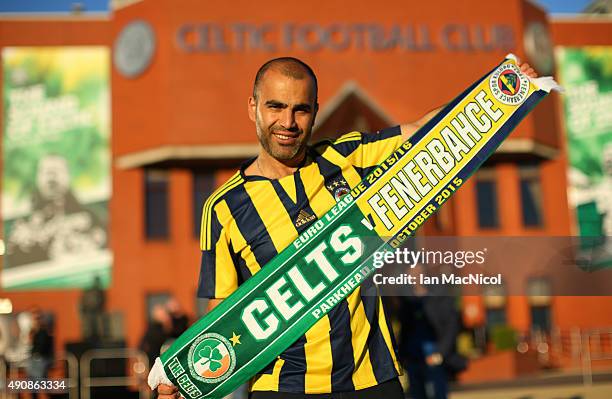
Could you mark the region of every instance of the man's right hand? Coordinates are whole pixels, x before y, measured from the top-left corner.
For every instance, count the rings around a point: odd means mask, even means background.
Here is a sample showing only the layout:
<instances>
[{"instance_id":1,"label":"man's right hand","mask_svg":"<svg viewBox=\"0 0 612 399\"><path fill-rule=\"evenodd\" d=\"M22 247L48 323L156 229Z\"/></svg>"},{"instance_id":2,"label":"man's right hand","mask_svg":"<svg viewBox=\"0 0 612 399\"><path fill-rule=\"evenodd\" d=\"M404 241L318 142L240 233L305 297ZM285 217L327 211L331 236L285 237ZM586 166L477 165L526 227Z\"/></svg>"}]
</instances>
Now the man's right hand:
<instances>
[{"instance_id":1,"label":"man's right hand","mask_svg":"<svg viewBox=\"0 0 612 399\"><path fill-rule=\"evenodd\" d=\"M158 394L158 399L175 399L182 398L176 386L163 384L159 384L157 388ZM207 313L213 309L218 306L222 299L210 299L207 308Z\"/></svg>"},{"instance_id":2,"label":"man's right hand","mask_svg":"<svg viewBox=\"0 0 612 399\"><path fill-rule=\"evenodd\" d=\"M158 399L175 399L182 398L182 397L178 391L178 387L171 385L161 384L157 387L158 395Z\"/></svg>"}]
</instances>

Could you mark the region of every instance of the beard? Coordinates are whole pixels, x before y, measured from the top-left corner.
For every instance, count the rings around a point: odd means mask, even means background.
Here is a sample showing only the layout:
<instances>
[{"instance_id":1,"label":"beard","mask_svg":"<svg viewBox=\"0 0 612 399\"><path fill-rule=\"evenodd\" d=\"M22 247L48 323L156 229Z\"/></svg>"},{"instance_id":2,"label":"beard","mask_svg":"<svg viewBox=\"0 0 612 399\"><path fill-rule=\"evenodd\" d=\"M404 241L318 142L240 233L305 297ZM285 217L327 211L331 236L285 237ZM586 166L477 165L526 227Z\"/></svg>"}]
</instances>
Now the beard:
<instances>
[{"instance_id":1,"label":"beard","mask_svg":"<svg viewBox=\"0 0 612 399\"><path fill-rule=\"evenodd\" d=\"M304 151L311 134L311 128L306 131L300 129L290 130L275 125L270 128L265 128L262 125L258 115L256 118L256 130L259 141L264 150L274 158L283 161L291 160ZM274 141L273 134L278 131L288 131L299 134L298 135L294 144L281 144Z\"/></svg>"}]
</instances>

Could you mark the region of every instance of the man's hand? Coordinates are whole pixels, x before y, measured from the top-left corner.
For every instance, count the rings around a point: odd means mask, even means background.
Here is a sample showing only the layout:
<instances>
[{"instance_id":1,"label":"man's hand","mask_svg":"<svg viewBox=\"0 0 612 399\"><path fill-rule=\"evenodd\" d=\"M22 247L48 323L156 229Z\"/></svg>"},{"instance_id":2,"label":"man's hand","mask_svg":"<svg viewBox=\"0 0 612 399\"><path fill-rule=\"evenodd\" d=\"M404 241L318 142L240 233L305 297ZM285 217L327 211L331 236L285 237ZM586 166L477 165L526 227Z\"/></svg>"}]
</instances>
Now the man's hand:
<instances>
[{"instance_id":1,"label":"man's hand","mask_svg":"<svg viewBox=\"0 0 612 399\"><path fill-rule=\"evenodd\" d=\"M521 65L520 63L520 68L521 72L531 78L537 78L538 76L536 71L527 63L522 63Z\"/></svg>"},{"instance_id":2,"label":"man's hand","mask_svg":"<svg viewBox=\"0 0 612 399\"><path fill-rule=\"evenodd\" d=\"M175 386L163 384L160 384L157 388L159 394L158 399L175 399L182 398L182 397L178 391L178 388Z\"/></svg>"},{"instance_id":3,"label":"man's hand","mask_svg":"<svg viewBox=\"0 0 612 399\"><path fill-rule=\"evenodd\" d=\"M175 399L182 398L176 386L163 384L159 384L157 388L158 394L159 394L158 399ZM219 299L209 299L206 311L208 312L215 308L223 300Z\"/></svg>"},{"instance_id":4,"label":"man's hand","mask_svg":"<svg viewBox=\"0 0 612 399\"><path fill-rule=\"evenodd\" d=\"M402 135L404 140L406 140L439 112L441 111L444 106L441 106L429 112L422 117L416 121L408 123L403 124L400 126ZM521 63L519 66L522 73L526 75L531 78L537 78L538 76L537 72L527 63Z\"/></svg>"}]
</instances>

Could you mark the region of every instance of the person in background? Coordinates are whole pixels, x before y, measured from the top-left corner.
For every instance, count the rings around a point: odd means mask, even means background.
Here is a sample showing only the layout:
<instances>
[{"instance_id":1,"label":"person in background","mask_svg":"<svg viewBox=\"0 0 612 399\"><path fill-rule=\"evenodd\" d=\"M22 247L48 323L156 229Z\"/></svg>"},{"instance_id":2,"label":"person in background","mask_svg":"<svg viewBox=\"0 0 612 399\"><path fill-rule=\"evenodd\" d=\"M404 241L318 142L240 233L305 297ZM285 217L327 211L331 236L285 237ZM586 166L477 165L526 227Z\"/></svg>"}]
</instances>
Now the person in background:
<instances>
[{"instance_id":1,"label":"person in background","mask_svg":"<svg viewBox=\"0 0 612 399\"><path fill-rule=\"evenodd\" d=\"M37 308L32 309L32 329L30 334L31 340L31 356L27 362L26 371L28 379L35 380L43 379L47 378L49 370L53 364L54 358L54 341L53 336L50 330L48 321L44 318L42 312ZM38 393L33 390L32 395L34 399L38 397Z\"/></svg>"},{"instance_id":2,"label":"person in background","mask_svg":"<svg viewBox=\"0 0 612 399\"><path fill-rule=\"evenodd\" d=\"M149 360L150 367L161 352L161 349L164 344L170 337L172 330L172 320L170 315L167 310L165 305L158 304L153 307L148 327L142 339L139 347L147 356Z\"/></svg>"},{"instance_id":3,"label":"person in background","mask_svg":"<svg viewBox=\"0 0 612 399\"><path fill-rule=\"evenodd\" d=\"M399 350L403 365L408 374L409 380L409 392L414 399L448 399L448 379L467 367L467 359L456 352L456 341L461 329L460 314L456 305L456 298L447 287L433 287L417 284L412 287L413 291L411 296L401 298L400 310L398 314L401 327ZM423 273L423 269L418 267L414 269ZM411 274L417 275L418 271Z\"/></svg>"},{"instance_id":4,"label":"person in background","mask_svg":"<svg viewBox=\"0 0 612 399\"><path fill-rule=\"evenodd\" d=\"M175 339L179 337L184 331L186 331L189 325L189 319L183 310L179 302L175 297L171 297L166 304L166 307L171 319L172 329L171 328L170 338Z\"/></svg>"},{"instance_id":5,"label":"person in background","mask_svg":"<svg viewBox=\"0 0 612 399\"><path fill-rule=\"evenodd\" d=\"M81 319L81 326L84 340L89 342L98 343L105 338L106 333L104 323L104 315L106 304L106 297L101 278L96 275L92 281L92 285L82 292L79 308Z\"/></svg>"}]
</instances>

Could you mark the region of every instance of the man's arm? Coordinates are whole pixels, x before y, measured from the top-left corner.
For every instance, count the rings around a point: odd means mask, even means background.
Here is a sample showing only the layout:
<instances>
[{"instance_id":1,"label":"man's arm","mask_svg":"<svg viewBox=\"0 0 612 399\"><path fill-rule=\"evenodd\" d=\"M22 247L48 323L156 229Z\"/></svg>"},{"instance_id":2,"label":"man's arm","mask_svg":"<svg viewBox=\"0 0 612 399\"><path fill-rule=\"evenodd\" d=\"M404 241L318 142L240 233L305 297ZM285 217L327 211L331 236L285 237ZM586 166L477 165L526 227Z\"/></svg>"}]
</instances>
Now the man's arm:
<instances>
[{"instance_id":1,"label":"man's arm","mask_svg":"<svg viewBox=\"0 0 612 399\"><path fill-rule=\"evenodd\" d=\"M178 388L170 385L160 384L157 389L158 391L158 399L174 399L182 397L179 395ZM206 309L207 313L213 310L217 306L221 303L222 299L209 299Z\"/></svg>"},{"instance_id":2,"label":"man's arm","mask_svg":"<svg viewBox=\"0 0 612 399\"><path fill-rule=\"evenodd\" d=\"M207 304L206 311L207 313L211 311L217 306L220 304L223 299L209 299Z\"/></svg>"},{"instance_id":3,"label":"man's arm","mask_svg":"<svg viewBox=\"0 0 612 399\"><path fill-rule=\"evenodd\" d=\"M429 112L422 117L416 121L408 123L403 124L400 126L403 139L406 140L411 136L421 127L437 114L437 113L441 111L444 106L443 105Z\"/></svg>"}]
</instances>

